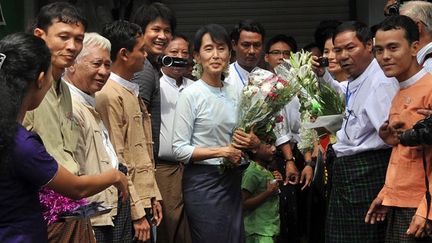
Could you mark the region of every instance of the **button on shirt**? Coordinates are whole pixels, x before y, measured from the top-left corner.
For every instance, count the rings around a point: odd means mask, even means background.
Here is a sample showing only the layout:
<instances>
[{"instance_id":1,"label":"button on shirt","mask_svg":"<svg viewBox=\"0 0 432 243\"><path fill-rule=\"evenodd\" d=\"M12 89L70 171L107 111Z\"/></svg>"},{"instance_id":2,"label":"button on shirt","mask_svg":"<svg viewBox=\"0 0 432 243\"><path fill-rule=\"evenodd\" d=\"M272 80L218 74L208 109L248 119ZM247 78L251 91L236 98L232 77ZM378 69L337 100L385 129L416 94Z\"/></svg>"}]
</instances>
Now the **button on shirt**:
<instances>
[{"instance_id":1,"label":"button on shirt","mask_svg":"<svg viewBox=\"0 0 432 243\"><path fill-rule=\"evenodd\" d=\"M360 76L353 80L349 81L347 92L347 100L346 109L343 122L341 129L337 133L337 142L333 147L336 153L337 157L347 156L371 150L377 150L390 147L384 143L378 134L379 128L384 122L388 118L391 102L395 94L399 89L398 82L393 78L387 78L375 59L374 59Z\"/></svg>"},{"instance_id":2,"label":"button on shirt","mask_svg":"<svg viewBox=\"0 0 432 243\"><path fill-rule=\"evenodd\" d=\"M239 62L235 62L231 64L230 63L229 71L229 75L225 80L226 83L230 84L235 88L239 95L241 96L243 88L248 84L249 74L251 73L241 67L238 63Z\"/></svg>"},{"instance_id":3,"label":"button on shirt","mask_svg":"<svg viewBox=\"0 0 432 243\"><path fill-rule=\"evenodd\" d=\"M192 80L185 78L182 79L182 84L179 86L177 86L177 81L163 73L163 75L160 80L161 104L161 120L160 137L159 158L162 160L171 161L175 161L175 157L172 151L172 137L174 129L174 121L175 109L179 95L186 87L194 83Z\"/></svg>"}]
</instances>

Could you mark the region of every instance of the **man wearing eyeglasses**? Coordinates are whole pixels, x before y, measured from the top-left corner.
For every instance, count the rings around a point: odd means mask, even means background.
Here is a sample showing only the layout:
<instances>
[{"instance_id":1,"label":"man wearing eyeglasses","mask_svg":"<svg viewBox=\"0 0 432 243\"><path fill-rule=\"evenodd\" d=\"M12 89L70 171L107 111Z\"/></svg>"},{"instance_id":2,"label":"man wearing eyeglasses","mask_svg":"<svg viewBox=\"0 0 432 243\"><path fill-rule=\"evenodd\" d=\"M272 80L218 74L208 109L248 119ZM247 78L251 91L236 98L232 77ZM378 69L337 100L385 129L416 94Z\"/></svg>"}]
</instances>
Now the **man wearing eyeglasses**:
<instances>
[{"instance_id":1,"label":"man wearing eyeglasses","mask_svg":"<svg viewBox=\"0 0 432 243\"><path fill-rule=\"evenodd\" d=\"M375 198L384 183L385 174L391 151L390 147L384 143L378 134L381 124L387 119L392 99L399 88L397 82L394 78L387 78L373 56L371 34L369 27L362 23L353 21L343 23L337 27L333 38L334 48L336 59L349 76L348 86L345 91L346 95L346 111L341 130L337 132L337 142L333 145L336 155L333 168L333 183L331 191L326 227L326 242L384 242L385 224L365 225L364 220L364 213L368 210L370 201ZM323 75L325 71L321 67L316 74Z\"/></svg>"},{"instance_id":2,"label":"man wearing eyeglasses","mask_svg":"<svg viewBox=\"0 0 432 243\"><path fill-rule=\"evenodd\" d=\"M268 66L270 71L274 72L275 67L283 62L283 59L289 59L292 52L297 52L297 45L295 40L291 37L283 34L280 34L273 37L266 43L265 48L265 54L264 59Z\"/></svg>"},{"instance_id":3,"label":"man wearing eyeglasses","mask_svg":"<svg viewBox=\"0 0 432 243\"><path fill-rule=\"evenodd\" d=\"M224 80L235 87L237 91L241 94L243 87L248 84L249 73L257 66L263 47L263 42L265 34L265 30L261 24L252 20L243 20L236 25L231 34L232 43L236 56L236 62L232 63L229 68L229 76Z\"/></svg>"},{"instance_id":4,"label":"man wearing eyeglasses","mask_svg":"<svg viewBox=\"0 0 432 243\"><path fill-rule=\"evenodd\" d=\"M300 237L300 229L303 212L297 212L302 209L298 198L300 197L298 183L302 184L302 190L309 186L312 180L313 173L313 169L310 164L303 165L300 160L295 161L294 152L296 149L296 144L301 141L299 132L301 124L300 117L300 102L296 95L282 110L280 113L284 118L282 122L276 124L275 133L277 138L274 145L282 152L284 163L277 163L278 171L286 175L284 185L281 189L282 193L280 203L281 228L279 239L285 242L298 242ZM283 34L279 34L269 39L265 46L265 54L264 59L267 63L270 71L274 72L275 67L282 63L284 59L289 59L291 52L297 52L297 44L294 38L287 36ZM297 166L301 166L302 171L300 173Z\"/></svg>"}]
</instances>

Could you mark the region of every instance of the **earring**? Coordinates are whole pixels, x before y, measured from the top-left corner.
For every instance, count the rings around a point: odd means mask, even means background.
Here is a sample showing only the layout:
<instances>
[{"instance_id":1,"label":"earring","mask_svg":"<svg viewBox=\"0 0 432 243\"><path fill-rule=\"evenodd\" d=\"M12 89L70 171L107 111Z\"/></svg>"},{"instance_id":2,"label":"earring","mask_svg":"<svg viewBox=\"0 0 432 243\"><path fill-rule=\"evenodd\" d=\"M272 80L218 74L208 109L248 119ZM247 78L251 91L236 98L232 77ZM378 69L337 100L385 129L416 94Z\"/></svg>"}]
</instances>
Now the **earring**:
<instances>
[{"instance_id":1,"label":"earring","mask_svg":"<svg viewBox=\"0 0 432 243\"><path fill-rule=\"evenodd\" d=\"M226 79L229 75L229 64L227 63L223 71L223 75L225 78Z\"/></svg>"},{"instance_id":2,"label":"earring","mask_svg":"<svg viewBox=\"0 0 432 243\"><path fill-rule=\"evenodd\" d=\"M192 74L192 75L198 79L200 79L202 75L203 71L203 68L201 63L196 63L198 62L194 59L193 58L194 63L195 63L193 67Z\"/></svg>"}]
</instances>

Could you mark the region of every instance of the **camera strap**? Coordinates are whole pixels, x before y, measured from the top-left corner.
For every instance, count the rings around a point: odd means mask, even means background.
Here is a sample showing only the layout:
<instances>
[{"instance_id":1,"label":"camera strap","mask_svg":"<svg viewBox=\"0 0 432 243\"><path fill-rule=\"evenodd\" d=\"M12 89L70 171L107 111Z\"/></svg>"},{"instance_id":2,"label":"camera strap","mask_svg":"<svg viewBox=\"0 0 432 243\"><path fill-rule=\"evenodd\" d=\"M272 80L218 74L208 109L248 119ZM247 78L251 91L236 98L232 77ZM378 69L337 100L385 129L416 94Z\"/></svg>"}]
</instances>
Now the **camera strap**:
<instances>
[{"instance_id":1,"label":"camera strap","mask_svg":"<svg viewBox=\"0 0 432 243\"><path fill-rule=\"evenodd\" d=\"M425 195L426 199L427 207L425 218L426 218L426 224L429 220L428 217L431 205L431 196L429 188L429 182L427 169L426 152L425 153L426 148L425 145L422 145L422 149L423 165L424 170L425 174L425 184L426 190Z\"/></svg>"}]
</instances>

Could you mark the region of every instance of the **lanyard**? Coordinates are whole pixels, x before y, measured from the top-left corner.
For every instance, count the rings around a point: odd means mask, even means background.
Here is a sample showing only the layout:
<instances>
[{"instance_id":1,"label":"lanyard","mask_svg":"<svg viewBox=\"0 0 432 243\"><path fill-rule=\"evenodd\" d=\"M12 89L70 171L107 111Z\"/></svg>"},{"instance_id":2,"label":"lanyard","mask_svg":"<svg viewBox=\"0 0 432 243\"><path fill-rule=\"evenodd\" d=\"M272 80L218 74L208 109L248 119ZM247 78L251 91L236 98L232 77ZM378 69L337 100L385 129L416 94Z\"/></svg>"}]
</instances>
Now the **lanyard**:
<instances>
[{"instance_id":1,"label":"lanyard","mask_svg":"<svg viewBox=\"0 0 432 243\"><path fill-rule=\"evenodd\" d=\"M346 88L345 99L345 103L347 112L348 110L348 104L350 97L351 96L353 92L350 92L349 89L349 81Z\"/></svg>"},{"instance_id":2,"label":"lanyard","mask_svg":"<svg viewBox=\"0 0 432 243\"><path fill-rule=\"evenodd\" d=\"M243 85L243 88L246 84L246 83L243 78L243 76L242 76L237 68L237 63L234 63L234 67Z\"/></svg>"}]
</instances>

